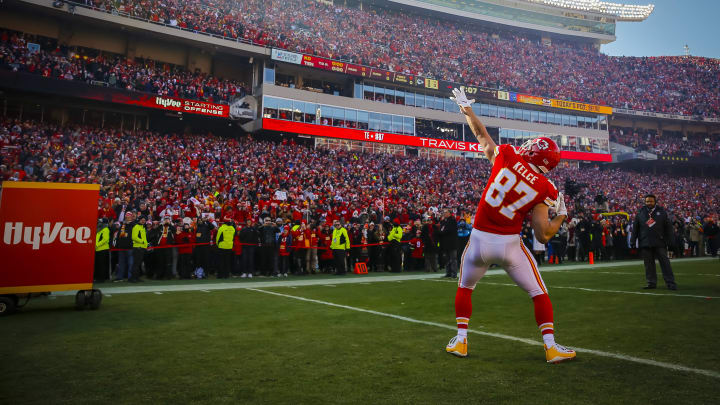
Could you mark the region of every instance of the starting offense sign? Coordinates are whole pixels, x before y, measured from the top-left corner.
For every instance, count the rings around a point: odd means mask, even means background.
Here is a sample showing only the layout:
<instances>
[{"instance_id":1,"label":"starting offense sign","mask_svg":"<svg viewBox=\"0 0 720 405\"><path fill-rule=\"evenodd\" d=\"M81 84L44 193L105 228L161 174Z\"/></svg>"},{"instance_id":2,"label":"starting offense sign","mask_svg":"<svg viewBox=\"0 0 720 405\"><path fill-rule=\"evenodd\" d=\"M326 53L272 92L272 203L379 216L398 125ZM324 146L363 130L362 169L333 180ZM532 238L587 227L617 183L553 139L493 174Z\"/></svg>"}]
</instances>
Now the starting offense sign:
<instances>
[{"instance_id":1,"label":"starting offense sign","mask_svg":"<svg viewBox=\"0 0 720 405\"><path fill-rule=\"evenodd\" d=\"M97 224L97 208L100 186L95 184L37 183L32 182L3 182L0 196L0 294L10 294L91 289L93 282L95 239Z\"/></svg>"}]
</instances>

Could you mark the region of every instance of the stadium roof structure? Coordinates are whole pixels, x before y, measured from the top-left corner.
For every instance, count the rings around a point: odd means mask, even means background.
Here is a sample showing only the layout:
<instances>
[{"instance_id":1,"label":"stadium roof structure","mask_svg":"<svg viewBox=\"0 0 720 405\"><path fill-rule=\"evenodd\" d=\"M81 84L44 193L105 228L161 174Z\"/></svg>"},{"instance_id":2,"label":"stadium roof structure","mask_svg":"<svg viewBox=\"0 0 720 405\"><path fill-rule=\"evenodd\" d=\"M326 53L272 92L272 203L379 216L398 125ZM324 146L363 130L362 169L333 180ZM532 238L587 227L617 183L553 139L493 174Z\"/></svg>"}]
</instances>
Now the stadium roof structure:
<instances>
[{"instance_id":1,"label":"stadium roof structure","mask_svg":"<svg viewBox=\"0 0 720 405\"><path fill-rule=\"evenodd\" d=\"M492 25L505 26L514 29L529 30L542 35L558 36L568 39L587 41L596 44L606 44L616 40L616 22L643 21L651 15L655 8L653 4L637 5L614 3L597 0L378 0L484 22Z\"/></svg>"},{"instance_id":2,"label":"stadium roof structure","mask_svg":"<svg viewBox=\"0 0 720 405\"><path fill-rule=\"evenodd\" d=\"M637 5L613 3L595 0L522 0L531 3L537 3L550 6L611 15L617 18L618 21L642 21L648 18L653 11L655 6L654 4L642 5Z\"/></svg>"}]
</instances>

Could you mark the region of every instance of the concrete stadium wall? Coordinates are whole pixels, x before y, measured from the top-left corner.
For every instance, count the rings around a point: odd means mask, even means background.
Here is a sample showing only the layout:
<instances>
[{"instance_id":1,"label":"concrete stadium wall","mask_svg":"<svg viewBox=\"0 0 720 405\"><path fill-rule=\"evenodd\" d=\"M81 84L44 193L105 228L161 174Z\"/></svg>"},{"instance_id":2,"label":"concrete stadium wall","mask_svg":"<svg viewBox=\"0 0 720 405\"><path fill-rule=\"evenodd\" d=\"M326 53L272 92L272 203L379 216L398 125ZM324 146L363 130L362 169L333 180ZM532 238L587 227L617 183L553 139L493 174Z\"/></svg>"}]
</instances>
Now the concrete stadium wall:
<instances>
[{"instance_id":1,"label":"concrete stadium wall","mask_svg":"<svg viewBox=\"0 0 720 405\"><path fill-rule=\"evenodd\" d=\"M32 14L20 13L14 10L9 10L5 9L0 12L0 28L23 32L53 38L59 38L60 22L55 19L42 15L36 15Z\"/></svg>"},{"instance_id":2,"label":"concrete stadium wall","mask_svg":"<svg viewBox=\"0 0 720 405\"><path fill-rule=\"evenodd\" d=\"M133 55L127 55L130 56L156 60L182 66L186 66L188 58L188 51L185 46L178 44L165 43L157 41L151 41L143 38L135 37L130 39L128 48L133 50Z\"/></svg>"},{"instance_id":3,"label":"concrete stadium wall","mask_svg":"<svg viewBox=\"0 0 720 405\"><path fill-rule=\"evenodd\" d=\"M212 72L216 77L229 78L240 80L249 85L251 84L252 72L253 65L249 63L249 59L239 57L231 55L217 54L213 60L213 67Z\"/></svg>"},{"instance_id":4,"label":"concrete stadium wall","mask_svg":"<svg viewBox=\"0 0 720 405\"><path fill-rule=\"evenodd\" d=\"M79 25L71 26L67 24L62 24L59 38L61 42L69 46L78 46L106 51L122 55L126 55L128 44L128 37L123 33L119 33L106 30L101 30L94 27Z\"/></svg>"}]
</instances>

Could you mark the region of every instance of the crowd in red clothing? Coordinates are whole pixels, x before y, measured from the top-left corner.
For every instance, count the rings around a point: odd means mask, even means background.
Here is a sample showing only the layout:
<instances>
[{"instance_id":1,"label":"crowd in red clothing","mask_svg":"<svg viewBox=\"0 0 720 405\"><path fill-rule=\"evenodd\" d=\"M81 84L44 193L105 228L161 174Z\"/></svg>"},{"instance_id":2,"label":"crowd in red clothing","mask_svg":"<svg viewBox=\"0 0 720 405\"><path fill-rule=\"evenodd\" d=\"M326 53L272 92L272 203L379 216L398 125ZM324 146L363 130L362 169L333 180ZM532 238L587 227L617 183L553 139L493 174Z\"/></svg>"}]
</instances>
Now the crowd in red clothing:
<instances>
[{"instance_id":1,"label":"crowd in red clothing","mask_svg":"<svg viewBox=\"0 0 720 405\"><path fill-rule=\"evenodd\" d=\"M232 40L245 40L259 45L275 47L387 69L393 71L456 81L461 83L506 89L534 95L640 110L710 117L720 117L720 60L700 57L612 57L578 45L559 43L545 45L538 39L502 32L496 37L478 27L417 12L374 8L365 4L362 9L310 0L288 0L284 1L246 0L229 1L219 0L160 1L156 0L83 0L86 5L110 12L114 11L189 30L220 35Z\"/></svg>"},{"instance_id":2,"label":"crowd in red clothing","mask_svg":"<svg viewBox=\"0 0 720 405\"><path fill-rule=\"evenodd\" d=\"M206 134L180 135L141 131L133 132L78 126L63 126L0 119L0 180L93 183L102 184L97 216L110 222L113 247L121 250L117 263L116 279L126 278L130 266L123 249L129 249L128 234L135 221L147 220L147 235L150 246L160 248L145 257L145 276L155 278L204 276L199 268L226 277L228 267L217 265L218 250L207 245L216 242L218 227L224 223L235 227L233 274L265 274L286 274L290 268L303 273L339 268L330 249L331 225L335 219L347 224L351 245L371 245L349 249L350 266L367 259L369 268L398 270L399 245L387 245L393 222L405 226L402 238L406 269L420 269L424 258L426 269L438 269L427 242L444 229L439 214L443 212L468 229L491 167L486 160L454 160L318 149L295 144L292 140L283 142L257 141L250 137L230 138ZM590 168L578 169L562 164L548 176L566 191L570 218L590 217L592 213L622 211L635 212L646 193L654 192L679 224L699 222L700 218L717 217L720 200L720 180L712 179L641 174L613 169ZM569 179L583 185L572 195L564 186ZM176 252L161 247L196 243L195 247L180 246ZM254 255L246 246L257 246L257 263L252 262ZM95 276L107 280L107 270L100 270ZM265 250L272 243L278 250Z\"/></svg>"},{"instance_id":3,"label":"crowd in red clothing","mask_svg":"<svg viewBox=\"0 0 720 405\"><path fill-rule=\"evenodd\" d=\"M198 71L192 72L180 67L149 60L133 60L117 55L86 49L73 49L58 45L55 40L39 37L33 37L18 33L3 31L0 35L0 68L41 75L47 77L69 80L75 80L129 90L146 92L158 95L191 99L220 103L243 97L247 93L243 83L219 78ZM36 51L27 47L29 42L40 45L40 49Z\"/></svg>"},{"instance_id":4,"label":"crowd in red clothing","mask_svg":"<svg viewBox=\"0 0 720 405\"><path fill-rule=\"evenodd\" d=\"M227 215L239 222L267 217L295 222L303 220L329 224L335 219L380 223L385 216L405 224L447 207L460 215L472 215L487 178L490 165L484 160L437 160L407 156L366 154L254 140L250 138L232 139L207 134L181 135L139 131L135 133L76 126L60 127L54 125L4 120L0 126L0 180L100 183L106 200L99 206L101 217L117 217L121 212L133 208L156 221L168 216L174 219L191 218L210 215L218 222ZM685 218L714 212L720 205L720 181L713 179L640 174L613 169L578 169L561 165L549 177L560 186L568 179L588 185L572 200L571 208L588 210L595 207L595 197L601 193L608 198L608 210L634 212L645 193L652 192L659 196L669 210Z\"/></svg>"},{"instance_id":5,"label":"crowd in red clothing","mask_svg":"<svg viewBox=\"0 0 720 405\"><path fill-rule=\"evenodd\" d=\"M717 134L689 134L686 136L679 132L671 131L663 131L662 136L658 136L658 130L638 128L634 129L630 128L610 128L610 138L611 142L616 142L620 144L633 147L638 151L645 151L660 155L667 155L689 157L720 157L720 136Z\"/></svg>"}]
</instances>

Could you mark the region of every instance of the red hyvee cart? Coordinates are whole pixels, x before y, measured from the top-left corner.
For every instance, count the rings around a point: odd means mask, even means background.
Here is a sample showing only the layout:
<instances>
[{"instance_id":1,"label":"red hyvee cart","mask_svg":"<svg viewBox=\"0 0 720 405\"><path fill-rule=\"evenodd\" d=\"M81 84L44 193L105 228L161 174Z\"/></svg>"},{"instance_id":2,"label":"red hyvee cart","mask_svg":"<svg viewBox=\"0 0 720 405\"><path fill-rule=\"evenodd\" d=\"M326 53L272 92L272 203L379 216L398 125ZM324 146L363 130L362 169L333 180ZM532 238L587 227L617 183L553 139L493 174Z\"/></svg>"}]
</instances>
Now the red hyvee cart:
<instances>
[{"instance_id":1,"label":"red hyvee cart","mask_svg":"<svg viewBox=\"0 0 720 405\"><path fill-rule=\"evenodd\" d=\"M0 316L12 313L19 307L20 300L24 298L26 303L32 297L58 291L78 290L76 297L76 308L99 308L102 298L101 291L93 288L94 259L95 255L95 238L97 226L97 208L100 185L94 184L38 183L32 182L3 182L0 192L0 288Z\"/></svg>"}]
</instances>

